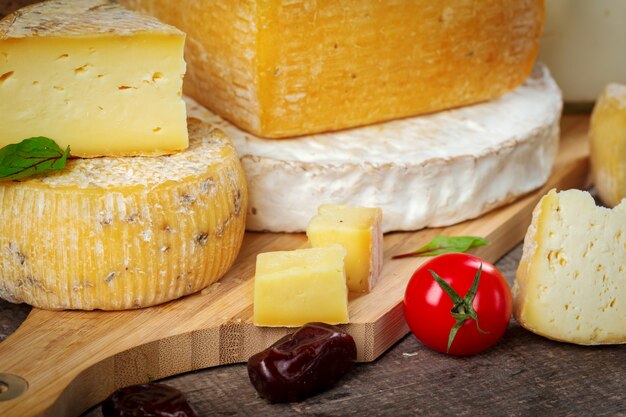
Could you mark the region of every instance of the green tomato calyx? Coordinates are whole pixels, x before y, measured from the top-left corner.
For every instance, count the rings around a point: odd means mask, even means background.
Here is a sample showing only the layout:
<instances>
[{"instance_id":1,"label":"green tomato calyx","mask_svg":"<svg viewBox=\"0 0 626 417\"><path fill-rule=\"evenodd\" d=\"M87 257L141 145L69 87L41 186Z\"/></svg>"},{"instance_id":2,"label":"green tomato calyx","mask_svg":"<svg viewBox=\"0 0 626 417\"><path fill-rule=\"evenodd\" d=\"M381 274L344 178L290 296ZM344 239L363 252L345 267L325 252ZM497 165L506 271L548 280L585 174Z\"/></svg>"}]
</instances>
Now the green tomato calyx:
<instances>
[{"instance_id":1,"label":"green tomato calyx","mask_svg":"<svg viewBox=\"0 0 626 417\"><path fill-rule=\"evenodd\" d=\"M478 316L472 305L477 292L482 270L482 262L474 278L472 285L463 299L459 294L444 280L432 270L429 271L434 279L441 288L450 298L454 304L451 313L456 322L450 331L448 340L447 351L448 353L458 331L465 322L469 319L474 319L478 332L485 334L490 333L480 329L478 322Z\"/></svg>"}]
</instances>

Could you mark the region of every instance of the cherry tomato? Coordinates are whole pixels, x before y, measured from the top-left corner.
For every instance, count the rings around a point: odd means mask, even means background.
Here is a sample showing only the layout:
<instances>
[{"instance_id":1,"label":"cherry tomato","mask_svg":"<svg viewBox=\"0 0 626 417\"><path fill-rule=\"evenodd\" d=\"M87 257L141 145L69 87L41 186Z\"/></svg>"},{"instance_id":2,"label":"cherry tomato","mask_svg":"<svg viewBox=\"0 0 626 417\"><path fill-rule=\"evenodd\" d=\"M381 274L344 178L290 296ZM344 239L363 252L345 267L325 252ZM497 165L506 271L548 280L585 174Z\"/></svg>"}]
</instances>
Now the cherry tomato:
<instances>
[{"instance_id":1,"label":"cherry tomato","mask_svg":"<svg viewBox=\"0 0 626 417\"><path fill-rule=\"evenodd\" d=\"M507 327L512 313L512 299L509 286L500 271L491 264L474 256L463 253L451 253L438 256L426 262L415 271L407 286L404 299L404 315L413 334L425 345L435 350L456 355L470 355L478 353L494 345L501 338ZM449 295L444 289L447 283L456 297ZM470 294L474 283L475 295ZM433 275L435 275L441 278L440 284Z\"/></svg>"}]
</instances>

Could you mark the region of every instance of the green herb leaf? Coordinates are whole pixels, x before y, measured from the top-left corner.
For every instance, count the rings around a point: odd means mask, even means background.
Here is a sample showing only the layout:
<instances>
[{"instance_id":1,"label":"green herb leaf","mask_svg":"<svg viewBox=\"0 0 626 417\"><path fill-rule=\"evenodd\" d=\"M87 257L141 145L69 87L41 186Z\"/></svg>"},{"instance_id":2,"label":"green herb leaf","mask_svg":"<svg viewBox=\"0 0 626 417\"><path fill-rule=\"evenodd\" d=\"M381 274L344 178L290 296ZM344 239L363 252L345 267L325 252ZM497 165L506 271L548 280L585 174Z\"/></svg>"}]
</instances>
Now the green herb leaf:
<instances>
[{"instance_id":1,"label":"green herb leaf","mask_svg":"<svg viewBox=\"0 0 626 417\"><path fill-rule=\"evenodd\" d=\"M17 144L11 144L0 149L0 181L17 180L44 173L61 170L65 168L67 159L70 153L70 149L69 145L64 152L53 140L43 137L35 137L24 140Z\"/></svg>"},{"instance_id":2,"label":"green herb leaf","mask_svg":"<svg viewBox=\"0 0 626 417\"><path fill-rule=\"evenodd\" d=\"M470 249L476 247L488 245L490 243L485 239L480 237L470 236L451 237L438 235L429 243L413 252L393 256L392 259L398 259L410 257L423 257L434 256L446 253L459 252L465 252Z\"/></svg>"}]
</instances>

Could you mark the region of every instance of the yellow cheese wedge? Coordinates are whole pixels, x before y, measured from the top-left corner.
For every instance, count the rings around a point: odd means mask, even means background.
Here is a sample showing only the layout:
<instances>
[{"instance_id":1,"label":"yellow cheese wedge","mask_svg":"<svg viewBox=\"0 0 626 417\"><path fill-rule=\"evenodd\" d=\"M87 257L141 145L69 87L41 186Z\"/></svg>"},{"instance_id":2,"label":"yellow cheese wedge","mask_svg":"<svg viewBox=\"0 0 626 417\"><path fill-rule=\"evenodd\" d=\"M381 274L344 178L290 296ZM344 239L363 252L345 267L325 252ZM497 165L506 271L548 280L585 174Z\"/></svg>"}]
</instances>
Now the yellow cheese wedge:
<instances>
[{"instance_id":1,"label":"yellow cheese wedge","mask_svg":"<svg viewBox=\"0 0 626 417\"><path fill-rule=\"evenodd\" d=\"M289 251L261 253L257 257L254 287L254 306L253 323L259 326L282 326L295 327L311 322L323 322L331 324L348 323L347 294L344 266L345 249L336 245L330 247L305 249Z\"/></svg>"},{"instance_id":2,"label":"yellow cheese wedge","mask_svg":"<svg viewBox=\"0 0 626 417\"><path fill-rule=\"evenodd\" d=\"M372 290L378 280L382 269L383 253L382 210L378 208L369 208L334 205L323 205L318 208L318 213L310 222L306 231L308 239L313 247L321 247L338 244L346 249L345 267L348 290L356 292L368 292Z\"/></svg>"},{"instance_id":3,"label":"yellow cheese wedge","mask_svg":"<svg viewBox=\"0 0 626 417\"><path fill-rule=\"evenodd\" d=\"M590 132L591 148L591 168L595 186L600 197L604 203L611 207L617 206L626 195L626 85L616 84L609 84L597 101L592 114Z\"/></svg>"},{"instance_id":4,"label":"yellow cheese wedge","mask_svg":"<svg viewBox=\"0 0 626 417\"><path fill-rule=\"evenodd\" d=\"M80 157L167 154L185 149L188 145L185 107L181 93L185 64L183 57L185 34L152 18L129 11L106 0L53 0L24 8L0 21L0 146L18 142L29 137L44 136L53 139L64 149L69 145L72 155Z\"/></svg>"},{"instance_id":5,"label":"yellow cheese wedge","mask_svg":"<svg viewBox=\"0 0 626 417\"><path fill-rule=\"evenodd\" d=\"M255 135L270 137L294 136L357 126L489 100L519 86L530 74L538 49L543 22L543 1L453 0L431 1L363 0L346 3L334 0L257 1L237 0L221 3L208 0L119 0L122 5L150 13L188 33L186 57L190 67L185 83L186 93L214 112Z\"/></svg>"},{"instance_id":6,"label":"yellow cheese wedge","mask_svg":"<svg viewBox=\"0 0 626 417\"><path fill-rule=\"evenodd\" d=\"M590 193L577 190L558 192L552 190L542 198L534 210L532 222L525 237L522 257L512 291L514 301L513 312L516 319L522 326L536 333L555 340L585 345L626 343L626 247L626 200L613 209L597 207Z\"/></svg>"},{"instance_id":7,"label":"yellow cheese wedge","mask_svg":"<svg viewBox=\"0 0 626 417\"><path fill-rule=\"evenodd\" d=\"M0 297L13 302L25 302L37 307L51 309L126 309L150 306L198 291L219 279L234 262L243 239L247 198L245 178L235 149L224 134L197 120L189 119L190 148L171 156L80 159L69 160L65 171L20 182L0 182Z\"/></svg>"}]
</instances>

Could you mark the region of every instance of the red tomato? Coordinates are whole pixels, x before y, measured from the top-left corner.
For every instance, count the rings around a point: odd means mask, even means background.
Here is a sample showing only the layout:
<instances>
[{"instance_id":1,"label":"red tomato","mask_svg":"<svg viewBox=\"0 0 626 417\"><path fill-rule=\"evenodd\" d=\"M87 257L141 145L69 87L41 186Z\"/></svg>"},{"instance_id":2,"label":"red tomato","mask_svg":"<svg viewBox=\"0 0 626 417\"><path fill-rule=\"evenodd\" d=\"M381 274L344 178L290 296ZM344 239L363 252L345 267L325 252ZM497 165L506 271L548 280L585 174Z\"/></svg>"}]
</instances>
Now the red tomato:
<instances>
[{"instance_id":1,"label":"red tomato","mask_svg":"<svg viewBox=\"0 0 626 417\"><path fill-rule=\"evenodd\" d=\"M512 310L512 299L509 286L500 271L491 264L474 256L462 253L450 253L438 256L425 263L416 270L407 285L404 301L404 315L413 334L425 345L435 350L456 355L472 355L487 349L499 340L507 328ZM457 303L457 309L451 298L435 279L430 271L434 272L462 298L466 299L465 303ZM458 312L467 316L457 316L459 326L448 351L448 345L451 331L457 322L453 316L453 308ZM473 301L467 295L482 264L482 269ZM476 320L470 317L472 307L475 312Z\"/></svg>"}]
</instances>

